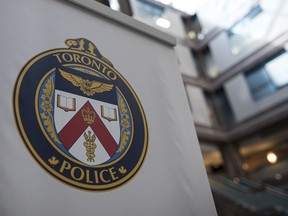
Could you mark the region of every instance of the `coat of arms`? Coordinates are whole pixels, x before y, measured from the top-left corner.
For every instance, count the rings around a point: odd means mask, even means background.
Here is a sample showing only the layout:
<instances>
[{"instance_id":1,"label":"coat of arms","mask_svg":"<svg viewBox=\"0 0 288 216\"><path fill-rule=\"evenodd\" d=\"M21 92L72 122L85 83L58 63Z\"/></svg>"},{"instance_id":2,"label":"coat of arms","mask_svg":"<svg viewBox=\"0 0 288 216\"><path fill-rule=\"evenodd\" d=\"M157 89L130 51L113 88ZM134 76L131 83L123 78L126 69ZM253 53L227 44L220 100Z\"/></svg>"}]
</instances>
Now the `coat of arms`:
<instances>
[{"instance_id":1,"label":"coat of arms","mask_svg":"<svg viewBox=\"0 0 288 216\"><path fill-rule=\"evenodd\" d=\"M53 175L65 182L80 188L90 190L106 190L120 186L134 176L141 165L147 150L148 134L145 116L139 100L132 88L108 59L103 56L92 42L83 38L66 40L67 48L51 50L40 54L27 63L20 72L15 88L14 107L17 124L24 141L31 153L42 166Z\"/></svg>"}]
</instances>

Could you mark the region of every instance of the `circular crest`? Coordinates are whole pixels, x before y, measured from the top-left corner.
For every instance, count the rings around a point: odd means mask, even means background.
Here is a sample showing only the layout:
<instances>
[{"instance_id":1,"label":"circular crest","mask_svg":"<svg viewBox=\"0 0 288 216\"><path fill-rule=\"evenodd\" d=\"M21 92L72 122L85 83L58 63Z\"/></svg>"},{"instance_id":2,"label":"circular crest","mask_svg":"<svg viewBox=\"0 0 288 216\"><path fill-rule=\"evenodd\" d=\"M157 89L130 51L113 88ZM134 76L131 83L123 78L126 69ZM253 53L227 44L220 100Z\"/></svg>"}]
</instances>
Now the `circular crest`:
<instances>
[{"instance_id":1,"label":"circular crest","mask_svg":"<svg viewBox=\"0 0 288 216\"><path fill-rule=\"evenodd\" d=\"M69 39L65 41L68 48L62 48L46 51L32 58L21 70L14 89L14 113L18 128L24 142L33 156L44 169L61 181L78 188L89 190L100 191L114 189L124 184L132 178L140 168L146 155L148 142L148 133L147 124L144 112L139 100L132 88L122 75L116 70L111 62L103 56L92 42L83 38Z\"/></svg>"}]
</instances>

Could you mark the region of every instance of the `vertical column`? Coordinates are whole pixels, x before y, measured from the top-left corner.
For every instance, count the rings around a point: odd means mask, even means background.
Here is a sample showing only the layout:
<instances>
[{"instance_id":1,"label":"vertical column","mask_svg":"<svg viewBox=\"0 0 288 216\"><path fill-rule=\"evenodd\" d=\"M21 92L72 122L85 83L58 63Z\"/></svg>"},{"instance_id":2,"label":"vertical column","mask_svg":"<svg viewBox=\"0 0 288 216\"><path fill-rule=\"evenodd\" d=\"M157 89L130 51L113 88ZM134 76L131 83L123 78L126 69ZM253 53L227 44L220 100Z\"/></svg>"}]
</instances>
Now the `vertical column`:
<instances>
[{"instance_id":1,"label":"vertical column","mask_svg":"<svg viewBox=\"0 0 288 216\"><path fill-rule=\"evenodd\" d=\"M118 1L119 3L121 12L129 16L132 16L133 14L129 0L120 0Z\"/></svg>"},{"instance_id":2,"label":"vertical column","mask_svg":"<svg viewBox=\"0 0 288 216\"><path fill-rule=\"evenodd\" d=\"M243 176L245 175L245 171L242 168L242 159L239 152L238 145L235 143L223 143L223 144L219 146L222 154L222 156L224 163L224 168L229 176L232 177Z\"/></svg>"}]
</instances>

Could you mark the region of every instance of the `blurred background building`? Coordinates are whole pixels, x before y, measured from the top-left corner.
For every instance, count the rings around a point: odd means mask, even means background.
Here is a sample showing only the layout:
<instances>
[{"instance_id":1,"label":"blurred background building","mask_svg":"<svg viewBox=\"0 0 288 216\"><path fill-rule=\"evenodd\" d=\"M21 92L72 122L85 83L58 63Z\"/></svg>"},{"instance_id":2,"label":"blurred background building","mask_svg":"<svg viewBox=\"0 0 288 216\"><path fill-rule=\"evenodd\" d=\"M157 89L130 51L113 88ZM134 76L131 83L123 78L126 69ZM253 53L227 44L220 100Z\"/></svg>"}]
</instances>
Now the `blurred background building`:
<instances>
[{"instance_id":1,"label":"blurred background building","mask_svg":"<svg viewBox=\"0 0 288 216\"><path fill-rule=\"evenodd\" d=\"M288 0L282 0L141 0L98 0L102 3L176 37L178 42L175 50L194 121L217 210L219 215L288 215L288 51Z\"/></svg>"}]
</instances>

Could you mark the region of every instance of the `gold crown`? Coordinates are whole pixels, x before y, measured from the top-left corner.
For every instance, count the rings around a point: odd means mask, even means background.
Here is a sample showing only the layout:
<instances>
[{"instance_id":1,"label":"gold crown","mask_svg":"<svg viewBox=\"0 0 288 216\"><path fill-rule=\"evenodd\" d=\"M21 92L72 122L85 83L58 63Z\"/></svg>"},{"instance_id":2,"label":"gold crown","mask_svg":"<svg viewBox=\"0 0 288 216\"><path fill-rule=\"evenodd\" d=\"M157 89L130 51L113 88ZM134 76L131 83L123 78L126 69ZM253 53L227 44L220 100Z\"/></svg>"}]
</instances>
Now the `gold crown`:
<instances>
[{"instance_id":1,"label":"gold crown","mask_svg":"<svg viewBox=\"0 0 288 216\"><path fill-rule=\"evenodd\" d=\"M81 110L82 116L84 121L90 125L93 124L96 116L96 113L94 111L90 111L90 110L88 107L87 109L83 109Z\"/></svg>"}]
</instances>

